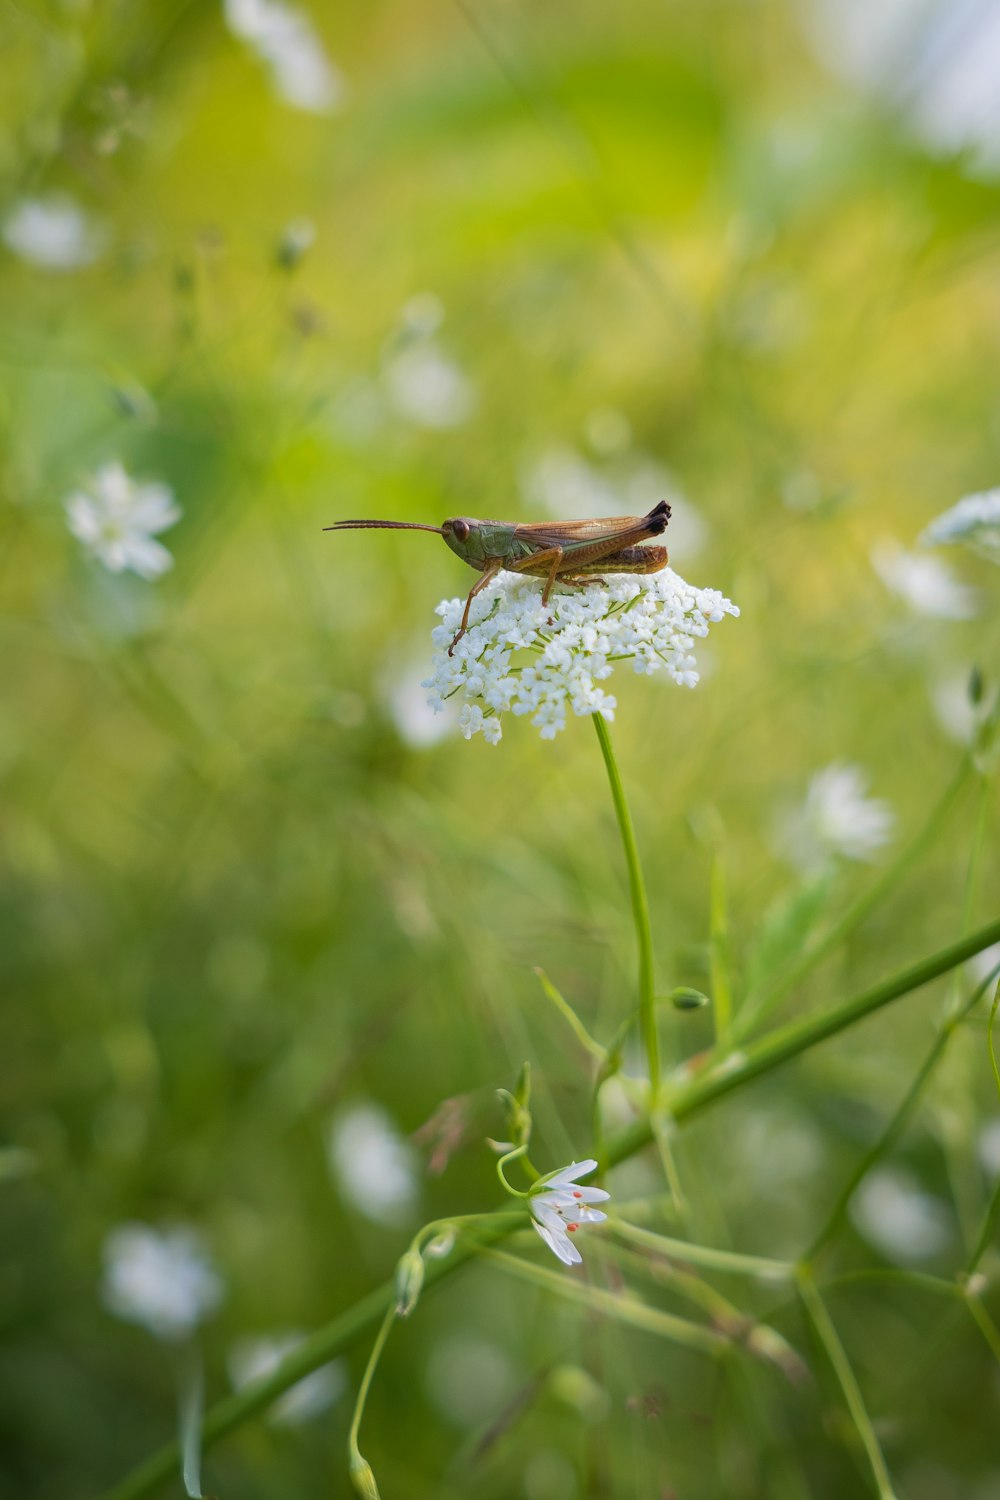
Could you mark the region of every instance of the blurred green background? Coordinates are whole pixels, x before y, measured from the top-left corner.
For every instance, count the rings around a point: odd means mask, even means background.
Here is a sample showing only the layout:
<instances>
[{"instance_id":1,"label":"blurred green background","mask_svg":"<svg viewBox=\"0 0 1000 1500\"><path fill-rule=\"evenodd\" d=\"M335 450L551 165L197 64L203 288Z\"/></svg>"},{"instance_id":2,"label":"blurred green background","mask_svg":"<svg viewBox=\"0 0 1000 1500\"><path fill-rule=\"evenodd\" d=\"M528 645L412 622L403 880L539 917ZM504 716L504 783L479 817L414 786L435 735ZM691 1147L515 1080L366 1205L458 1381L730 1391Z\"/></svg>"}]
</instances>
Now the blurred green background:
<instances>
[{"instance_id":1,"label":"blurred green background","mask_svg":"<svg viewBox=\"0 0 1000 1500\"><path fill-rule=\"evenodd\" d=\"M624 868L593 730L578 719L553 744L511 719L500 747L465 742L421 704L437 600L468 589L472 575L427 535L321 534L341 516L563 518L672 500L672 565L741 605L698 654L705 679L694 693L619 671L614 734L651 889L660 987L707 984L708 889L714 849L725 859L736 999L877 877L862 861L789 859L781 828L823 766L856 764L896 819L882 866L916 834L966 753L969 669L996 673L995 575L986 561L916 549L929 519L1000 475L1000 133L982 76L1000 57L989 6L894 7L745 0L429 4L388 0L294 12L244 0L0 0L0 560L5 708L0 726L4 1028L0 1408L4 1496L92 1497L174 1431L174 1351L108 1306L107 1239L122 1223L195 1226L226 1290L201 1332L210 1400L228 1390L237 1341L317 1327L383 1279L422 1220L499 1202L486 1136L505 1132L493 1091L533 1062L538 1165L553 1169L591 1149L587 1063L530 972L541 964L603 1039L635 1002ZM838 1395L794 1307L765 1289L752 1296L817 1370L800 1391L772 1371L684 1354L472 1266L394 1333L372 1395L363 1444L386 1496L829 1497L870 1493ZM799 1255L916 1074L949 990L942 982L701 1117L675 1143L693 1238L767 1255ZM962 1310L894 1282L830 1295L834 1314L905 1500L999 1500L997 1359ZM996 1101L982 1019L958 1032L919 1112L838 1240L839 1263L954 1272L964 1261L1000 1167ZM999 867L989 782L969 777L942 827L866 922L785 1002L786 1015L834 1002L996 915ZM221 1497L346 1495L343 1443L364 1347L334 1372L339 1399L308 1423L254 1421L211 1455L205 1484ZM67 530L65 502L109 460L172 488L183 517L160 537L175 565L158 580L109 571ZM664 1047L674 1060L709 1045L709 1013L665 1016ZM611 1179L621 1199L663 1191L653 1163L637 1161ZM618 1275L591 1236L590 1274Z\"/></svg>"}]
</instances>

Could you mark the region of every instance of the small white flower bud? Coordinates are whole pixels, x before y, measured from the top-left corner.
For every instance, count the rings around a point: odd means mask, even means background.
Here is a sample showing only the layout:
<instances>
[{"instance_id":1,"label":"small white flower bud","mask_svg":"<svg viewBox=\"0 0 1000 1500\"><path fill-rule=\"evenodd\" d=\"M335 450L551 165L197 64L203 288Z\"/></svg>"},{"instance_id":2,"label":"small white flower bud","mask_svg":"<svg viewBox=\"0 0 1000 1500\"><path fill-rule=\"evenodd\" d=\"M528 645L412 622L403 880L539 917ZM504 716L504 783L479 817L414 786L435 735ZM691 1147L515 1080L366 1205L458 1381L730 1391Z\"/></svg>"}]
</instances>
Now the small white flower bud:
<instances>
[{"instance_id":1,"label":"small white flower bud","mask_svg":"<svg viewBox=\"0 0 1000 1500\"><path fill-rule=\"evenodd\" d=\"M395 1277L396 1302L397 1314L401 1317L408 1317L416 1306L424 1282L424 1263L420 1252L411 1248L400 1259L397 1265Z\"/></svg>"},{"instance_id":2,"label":"small white flower bud","mask_svg":"<svg viewBox=\"0 0 1000 1500\"><path fill-rule=\"evenodd\" d=\"M357 1494L364 1500L380 1500L379 1492L371 1466L358 1451L352 1454L350 1461L349 1471L352 1484Z\"/></svg>"}]
</instances>

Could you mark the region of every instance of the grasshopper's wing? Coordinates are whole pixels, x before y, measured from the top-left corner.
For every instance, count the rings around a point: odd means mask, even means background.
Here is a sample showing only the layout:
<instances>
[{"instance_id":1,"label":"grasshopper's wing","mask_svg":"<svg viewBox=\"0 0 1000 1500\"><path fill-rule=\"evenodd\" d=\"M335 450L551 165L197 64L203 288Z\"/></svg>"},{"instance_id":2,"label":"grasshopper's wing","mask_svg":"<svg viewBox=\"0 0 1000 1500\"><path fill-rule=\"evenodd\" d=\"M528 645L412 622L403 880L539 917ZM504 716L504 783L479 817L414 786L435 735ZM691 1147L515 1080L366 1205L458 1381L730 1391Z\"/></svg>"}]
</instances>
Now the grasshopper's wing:
<instances>
[{"instance_id":1,"label":"grasshopper's wing","mask_svg":"<svg viewBox=\"0 0 1000 1500\"><path fill-rule=\"evenodd\" d=\"M595 556L638 544L648 538L662 534L670 515L670 508L663 502L644 517L613 517L564 522L544 522L518 525L513 533L517 540L530 543L533 550L540 551L561 547L570 552L593 549Z\"/></svg>"}]
</instances>

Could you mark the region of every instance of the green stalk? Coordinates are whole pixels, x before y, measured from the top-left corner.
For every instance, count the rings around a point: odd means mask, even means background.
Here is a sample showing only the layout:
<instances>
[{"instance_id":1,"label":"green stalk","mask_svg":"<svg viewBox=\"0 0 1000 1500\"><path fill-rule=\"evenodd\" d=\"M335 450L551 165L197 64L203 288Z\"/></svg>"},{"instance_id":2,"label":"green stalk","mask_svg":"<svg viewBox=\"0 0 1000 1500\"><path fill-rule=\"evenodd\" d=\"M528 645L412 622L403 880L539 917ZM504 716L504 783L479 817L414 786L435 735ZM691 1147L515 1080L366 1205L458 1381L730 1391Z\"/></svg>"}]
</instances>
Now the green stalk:
<instances>
[{"instance_id":1,"label":"green stalk","mask_svg":"<svg viewBox=\"0 0 1000 1500\"><path fill-rule=\"evenodd\" d=\"M1000 918L840 1005L773 1030L744 1051L710 1060L702 1071L674 1089L666 1103L669 1113L679 1123L708 1105L873 1014L891 1002L925 985L1000 940ZM625 1129L609 1146L601 1167L606 1169L629 1157L653 1138L650 1120L641 1118Z\"/></svg>"},{"instance_id":2,"label":"green stalk","mask_svg":"<svg viewBox=\"0 0 1000 1500\"><path fill-rule=\"evenodd\" d=\"M953 1006L950 1015L940 1028L932 1046L912 1083L878 1139L857 1165L837 1199L823 1227L812 1243L804 1258L806 1262L812 1262L837 1231L846 1214L850 1202L859 1185L874 1165L898 1140L906 1126L932 1074L959 1025L978 1003L992 982L992 975L977 986L964 1004Z\"/></svg>"},{"instance_id":3,"label":"green stalk","mask_svg":"<svg viewBox=\"0 0 1000 1500\"><path fill-rule=\"evenodd\" d=\"M774 1032L740 1057L695 1076L672 1095L670 1113L679 1123L755 1077L760 1076L937 977L1000 940L1000 918L839 1007ZM299 1347L272 1374L221 1401L206 1414L202 1435L204 1449L276 1401L285 1391L378 1325L395 1298L395 1284L391 1280L326 1325ZM425 1291L476 1257L484 1246L493 1246L527 1223L523 1210L498 1212L480 1234L458 1243L447 1258L427 1262ZM105 1494L102 1500L138 1500L176 1472L179 1461L179 1445L173 1441L151 1456ZM610 1141L601 1163L605 1169L630 1158L653 1140L653 1127L648 1119L636 1122ZM998 1187L969 1269L975 1267L1000 1216L1000 1192Z\"/></svg>"},{"instance_id":4,"label":"green stalk","mask_svg":"<svg viewBox=\"0 0 1000 1500\"><path fill-rule=\"evenodd\" d=\"M638 952L638 977L640 1024L643 1035L650 1081L651 1107L655 1108L660 1086L659 1042L655 1002L653 949L648 900L638 854L633 824L610 738L607 722L600 713L592 716L603 756L620 831L626 860Z\"/></svg>"},{"instance_id":5,"label":"green stalk","mask_svg":"<svg viewBox=\"0 0 1000 1500\"><path fill-rule=\"evenodd\" d=\"M799 1280L799 1290L804 1306L816 1332L825 1349L844 1396L845 1401L870 1464L880 1500L897 1500L882 1452L866 1409L857 1381L835 1327L815 1285L807 1275Z\"/></svg>"},{"instance_id":6,"label":"green stalk","mask_svg":"<svg viewBox=\"0 0 1000 1500\"><path fill-rule=\"evenodd\" d=\"M348 1438L348 1452L352 1470L364 1462L358 1444L360 1426L372 1381L392 1326L397 1316L397 1310L394 1301L390 1303L385 1313L370 1355L357 1395Z\"/></svg>"}]
</instances>

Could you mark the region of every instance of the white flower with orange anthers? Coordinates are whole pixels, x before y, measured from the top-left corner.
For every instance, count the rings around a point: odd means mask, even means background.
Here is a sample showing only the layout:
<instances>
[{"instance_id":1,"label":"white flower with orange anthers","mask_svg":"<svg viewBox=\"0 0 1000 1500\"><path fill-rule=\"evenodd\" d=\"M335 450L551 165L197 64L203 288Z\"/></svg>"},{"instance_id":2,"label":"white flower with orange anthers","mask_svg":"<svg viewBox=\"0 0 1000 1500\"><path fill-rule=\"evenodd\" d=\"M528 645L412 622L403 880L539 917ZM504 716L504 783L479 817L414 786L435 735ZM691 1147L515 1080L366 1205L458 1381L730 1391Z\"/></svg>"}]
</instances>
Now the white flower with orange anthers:
<instances>
[{"instance_id":1,"label":"white flower with orange anthers","mask_svg":"<svg viewBox=\"0 0 1000 1500\"><path fill-rule=\"evenodd\" d=\"M531 1190L528 1201L535 1229L545 1243L564 1264L573 1265L582 1262L582 1256L570 1237L584 1224L600 1222L607 1218L606 1214L590 1205L610 1199L610 1194L603 1189L578 1185L579 1179L595 1170L598 1164L594 1158L576 1162L540 1180Z\"/></svg>"}]
</instances>

